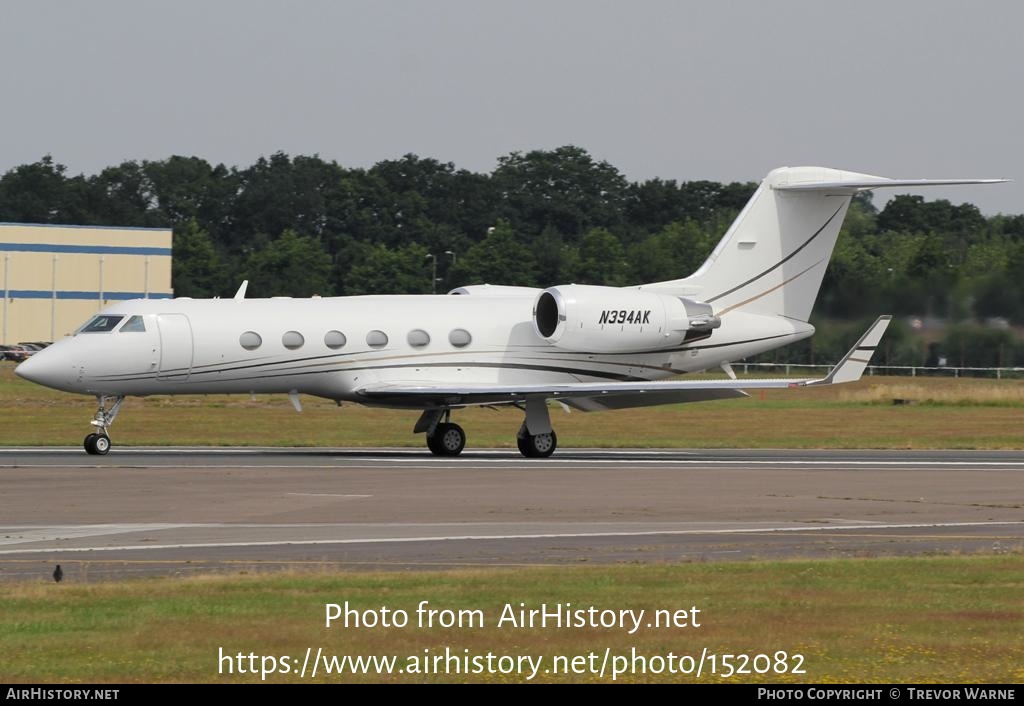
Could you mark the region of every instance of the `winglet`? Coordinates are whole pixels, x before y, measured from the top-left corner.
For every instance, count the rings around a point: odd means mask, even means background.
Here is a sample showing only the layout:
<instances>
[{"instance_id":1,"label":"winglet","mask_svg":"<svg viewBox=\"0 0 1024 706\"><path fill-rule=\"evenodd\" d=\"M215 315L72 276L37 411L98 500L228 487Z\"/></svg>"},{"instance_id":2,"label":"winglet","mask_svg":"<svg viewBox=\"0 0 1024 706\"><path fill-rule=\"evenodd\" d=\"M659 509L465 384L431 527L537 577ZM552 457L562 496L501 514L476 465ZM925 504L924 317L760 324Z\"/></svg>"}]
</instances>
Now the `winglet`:
<instances>
[{"instance_id":1,"label":"winglet","mask_svg":"<svg viewBox=\"0 0 1024 706\"><path fill-rule=\"evenodd\" d=\"M892 315L883 315L878 318L867 331L825 378L807 383L808 386L834 384L852 382L860 379L870 360L881 338L892 319Z\"/></svg>"},{"instance_id":2,"label":"winglet","mask_svg":"<svg viewBox=\"0 0 1024 706\"><path fill-rule=\"evenodd\" d=\"M248 280L243 280L239 288L235 294L233 298L237 300L244 299L248 284Z\"/></svg>"}]
</instances>

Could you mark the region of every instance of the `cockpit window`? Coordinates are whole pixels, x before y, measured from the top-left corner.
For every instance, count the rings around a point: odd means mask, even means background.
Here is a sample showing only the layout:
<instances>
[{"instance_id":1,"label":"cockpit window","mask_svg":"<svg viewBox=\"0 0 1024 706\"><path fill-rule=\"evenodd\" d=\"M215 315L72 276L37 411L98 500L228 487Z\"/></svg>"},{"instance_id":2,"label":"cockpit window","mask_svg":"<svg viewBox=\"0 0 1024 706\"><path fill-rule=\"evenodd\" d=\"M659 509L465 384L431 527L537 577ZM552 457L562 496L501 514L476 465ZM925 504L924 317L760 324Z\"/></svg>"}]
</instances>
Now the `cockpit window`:
<instances>
[{"instance_id":1,"label":"cockpit window","mask_svg":"<svg viewBox=\"0 0 1024 706\"><path fill-rule=\"evenodd\" d=\"M124 317L123 316L101 315L95 317L84 326L80 331L81 333L104 332L111 332Z\"/></svg>"},{"instance_id":2,"label":"cockpit window","mask_svg":"<svg viewBox=\"0 0 1024 706\"><path fill-rule=\"evenodd\" d=\"M139 315L134 315L129 318L119 330L121 332L145 332L146 330L143 317Z\"/></svg>"}]
</instances>

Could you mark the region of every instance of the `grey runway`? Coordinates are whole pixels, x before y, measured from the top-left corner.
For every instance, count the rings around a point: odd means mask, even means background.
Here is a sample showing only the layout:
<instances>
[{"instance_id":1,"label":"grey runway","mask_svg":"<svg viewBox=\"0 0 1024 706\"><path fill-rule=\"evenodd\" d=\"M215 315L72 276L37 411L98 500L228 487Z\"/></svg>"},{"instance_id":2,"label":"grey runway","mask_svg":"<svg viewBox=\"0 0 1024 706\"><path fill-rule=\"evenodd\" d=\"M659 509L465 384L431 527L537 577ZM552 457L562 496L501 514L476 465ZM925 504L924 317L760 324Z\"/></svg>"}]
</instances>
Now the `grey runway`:
<instances>
[{"instance_id":1,"label":"grey runway","mask_svg":"<svg viewBox=\"0 0 1024 706\"><path fill-rule=\"evenodd\" d=\"M184 575L197 572L260 571L302 567L400 569L628 562L633 563L1015 551L1024 547L1024 453L1016 451L819 451L563 449L551 459L527 460L510 450L471 450L456 458L436 458L418 449L117 448L107 456L89 456L79 449L8 449L0 450L0 477L4 500L0 516L0 580L43 580L59 562L68 581L91 581L141 575Z\"/></svg>"}]
</instances>

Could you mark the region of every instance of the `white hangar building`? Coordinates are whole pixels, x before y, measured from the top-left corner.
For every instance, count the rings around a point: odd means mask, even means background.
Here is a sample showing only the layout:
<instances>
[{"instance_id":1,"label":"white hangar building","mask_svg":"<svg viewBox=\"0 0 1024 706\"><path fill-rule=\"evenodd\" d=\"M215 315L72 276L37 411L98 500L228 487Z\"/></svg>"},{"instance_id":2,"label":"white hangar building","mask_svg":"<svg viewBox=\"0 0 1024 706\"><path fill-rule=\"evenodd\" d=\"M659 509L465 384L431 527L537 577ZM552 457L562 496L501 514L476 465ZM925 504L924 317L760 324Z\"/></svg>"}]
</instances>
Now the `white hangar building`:
<instances>
[{"instance_id":1,"label":"white hangar building","mask_svg":"<svg viewBox=\"0 0 1024 706\"><path fill-rule=\"evenodd\" d=\"M173 296L171 285L172 229L133 228L0 223L0 274L4 297L0 318L0 344L53 341L73 332L97 311L114 301L138 298L169 298Z\"/></svg>"}]
</instances>

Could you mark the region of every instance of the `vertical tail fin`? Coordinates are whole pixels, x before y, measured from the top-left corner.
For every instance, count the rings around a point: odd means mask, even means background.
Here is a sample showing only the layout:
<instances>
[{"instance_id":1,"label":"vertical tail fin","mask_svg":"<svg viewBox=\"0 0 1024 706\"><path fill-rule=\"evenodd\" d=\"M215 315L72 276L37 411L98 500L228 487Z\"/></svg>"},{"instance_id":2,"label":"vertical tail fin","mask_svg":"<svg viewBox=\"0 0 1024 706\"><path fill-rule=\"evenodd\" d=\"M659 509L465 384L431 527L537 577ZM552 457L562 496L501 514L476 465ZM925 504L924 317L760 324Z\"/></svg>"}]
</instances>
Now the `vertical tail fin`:
<instances>
[{"instance_id":1,"label":"vertical tail fin","mask_svg":"<svg viewBox=\"0 0 1024 706\"><path fill-rule=\"evenodd\" d=\"M739 310L757 314L778 315L807 322L816 299L841 226L853 196L857 191L888 186L913 186L995 182L1003 180L898 180L820 167L782 167L769 173L703 265L688 278L646 285L642 288L671 289L712 305L717 315Z\"/></svg>"}]
</instances>

